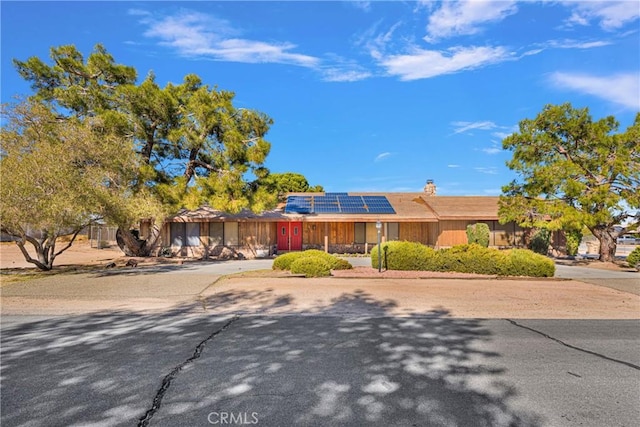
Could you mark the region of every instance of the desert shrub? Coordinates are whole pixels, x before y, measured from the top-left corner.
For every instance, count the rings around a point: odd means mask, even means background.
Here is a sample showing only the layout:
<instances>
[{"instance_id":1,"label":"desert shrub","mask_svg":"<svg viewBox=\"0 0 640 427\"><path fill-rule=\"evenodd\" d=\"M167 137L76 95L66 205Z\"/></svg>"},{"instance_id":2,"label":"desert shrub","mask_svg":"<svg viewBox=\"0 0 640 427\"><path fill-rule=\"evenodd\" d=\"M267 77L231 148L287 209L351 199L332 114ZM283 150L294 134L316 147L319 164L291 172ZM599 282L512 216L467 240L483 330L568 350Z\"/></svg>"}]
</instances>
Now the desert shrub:
<instances>
[{"instance_id":1,"label":"desert shrub","mask_svg":"<svg viewBox=\"0 0 640 427\"><path fill-rule=\"evenodd\" d=\"M332 270L345 270L352 269L353 267L348 261L343 259L332 256L332 260L331 267Z\"/></svg>"},{"instance_id":2,"label":"desert shrub","mask_svg":"<svg viewBox=\"0 0 640 427\"><path fill-rule=\"evenodd\" d=\"M484 223L475 223L477 224L468 225L466 229L467 238L469 245L474 243L486 248L489 246L490 237L490 233L489 226Z\"/></svg>"},{"instance_id":3,"label":"desert shrub","mask_svg":"<svg viewBox=\"0 0 640 427\"><path fill-rule=\"evenodd\" d=\"M505 269L504 254L500 251L496 249L484 247L478 244L472 243L473 244L460 245L450 248L441 250L439 256L440 269L444 271L452 271L470 273L499 275L503 275Z\"/></svg>"},{"instance_id":4,"label":"desert shrub","mask_svg":"<svg viewBox=\"0 0 640 427\"><path fill-rule=\"evenodd\" d=\"M420 243L404 241L392 241L382 244L382 264L386 269L393 270L428 270L430 265L429 259L434 257L436 251ZM377 246L371 250L371 266L377 269L378 265L379 247Z\"/></svg>"},{"instance_id":5,"label":"desert shrub","mask_svg":"<svg viewBox=\"0 0 640 427\"><path fill-rule=\"evenodd\" d=\"M325 252L321 250L314 249L310 249L299 253L303 257L312 256L321 258L327 262L332 270L336 270L353 269L352 265L347 261Z\"/></svg>"},{"instance_id":6,"label":"desert shrub","mask_svg":"<svg viewBox=\"0 0 640 427\"><path fill-rule=\"evenodd\" d=\"M636 247L626 258L627 262L631 267L635 268L640 271L640 247Z\"/></svg>"},{"instance_id":7,"label":"desert shrub","mask_svg":"<svg viewBox=\"0 0 640 427\"><path fill-rule=\"evenodd\" d=\"M317 277L330 276L331 265L326 260L319 256L310 255L300 257L291 263L290 268L292 274L303 274L307 277Z\"/></svg>"},{"instance_id":8,"label":"desert shrub","mask_svg":"<svg viewBox=\"0 0 640 427\"><path fill-rule=\"evenodd\" d=\"M555 273L555 265L552 259L525 249L513 249L505 252L506 258L504 275L519 276L542 277L553 277Z\"/></svg>"},{"instance_id":9,"label":"desert shrub","mask_svg":"<svg viewBox=\"0 0 640 427\"><path fill-rule=\"evenodd\" d=\"M529 249L538 254L547 255L549 249L551 234L548 229L539 229L533 236L529 245Z\"/></svg>"},{"instance_id":10,"label":"desert shrub","mask_svg":"<svg viewBox=\"0 0 640 427\"><path fill-rule=\"evenodd\" d=\"M541 277L552 277L555 272L555 265L553 260L529 250L519 249L504 251L492 248L486 248L478 244L470 244L460 245L437 251L419 243L393 241L382 245L383 266L390 270L448 271L493 275L503 275ZM377 268L378 264L378 246L371 251L371 259L372 267ZM386 249L386 264L385 261L385 247Z\"/></svg>"},{"instance_id":11,"label":"desert shrub","mask_svg":"<svg viewBox=\"0 0 640 427\"><path fill-rule=\"evenodd\" d=\"M277 270L290 270L290 267L293 262L302 256L303 252L291 252L277 256L272 265L272 269Z\"/></svg>"},{"instance_id":12,"label":"desert shrub","mask_svg":"<svg viewBox=\"0 0 640 427\"><path fill-rule=\"evenodd\" d=\"M577 255L579 246L583 236L581 230L568 230L565 232L566 238L566 245L567 255L572 256Z\"/></svg>"},{"instance_id":13,"label":"desert shrub","mask_svg":"<svg viewBox=\"0 0 640 427\"><path fill-rule=\"evenodd\" d=\"M347 261L339 258L320 250L312 249L300 252L290 252L279 256L273 261L272 269L277 270L291 270L291 264L298 259L308 257L314 257L322 259L327 262L332 270L340 270L353 268L351 264Z\"/></svg>"}]
</instances>

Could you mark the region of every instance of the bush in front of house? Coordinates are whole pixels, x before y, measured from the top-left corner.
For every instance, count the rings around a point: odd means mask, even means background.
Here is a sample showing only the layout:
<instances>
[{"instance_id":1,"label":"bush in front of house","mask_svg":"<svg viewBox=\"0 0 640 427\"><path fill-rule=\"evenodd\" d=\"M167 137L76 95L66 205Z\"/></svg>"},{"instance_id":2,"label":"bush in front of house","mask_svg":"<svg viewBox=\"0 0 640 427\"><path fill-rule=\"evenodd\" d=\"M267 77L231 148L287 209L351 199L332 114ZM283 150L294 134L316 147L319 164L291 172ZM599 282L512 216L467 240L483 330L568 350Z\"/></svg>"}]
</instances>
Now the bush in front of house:
<instances>
[{"instance_id":1,"label":"bush in front of house","mask_svg":"<svg viewBox=\"0 0 640 427\"><path fill-rule=\"evenodd\" d=\"M545 277L553 277L555 273L555 264L553 260L547 257L526 249L512 249L504 252L506 258L504 262L504 271L503 275L516 276Z\"/></svg>"},{"instance_id":2,"label":"bush in front of house","mask_svg":"<svg viewBox=\"0 0 640 427\"><path fill-rule=\"evenodd\" d=\"M626 260L630 267L635 268L639 271L640 271L640 246L638 247L637 247L627 256Z\"/></svg>"},{"instance_id":3,"label":"bush in front of house","mask_svg":"<svg viewBox=\"0 0 640 427\"><path fill-rule=\"evenodd\" d=\"M466 231L467 239L469 244L475 243L486 248L489 246L490 238L490 233L489 226L484 223L475 223L467 226Z\"/></svg>"},{"instance_id":4,"label":"bush in front of house","mask_svg":"<svg viewBox=\"0 0 640 427\"><path fill-rule=\"evenodd\" d=\"M393 241L382 245L383 266L390 270L447 271L493 275L510 276L551 277L555 274L555 265L553 260L525 249L516 249L505 251L492 248L486 248L477 244L470 244L460 245L445 249L437 250L415 242L403 242ZM378 246L371 251L371 267L378 268Z\"/></svg>"},{"instance_id":5,"label":"bush in front of house","mask_svg":"<svg viewBox=\"0 0 640 427\"><path fill-rule=\"evenodd\" d=\"M551 234L549 230L545 229L540 229L535 232L532 238L529 245L529 249L538 254L545 255L545 257L548 253L551 239Z\"/></svg>"},{"instance_id":6,"label":"bush in front of house","mask_svg":"<svg viewBox=\"0 0 640 427\"><path fill-rule=\"evenodd\" d=\"M272 269L277 270L291 270L292 263L302 258L318 258L324 260L329 266L331 270L338 270L353 269L352 265L347 261L320 250L312 249L300 252L292 252L280 255L273 261Z\"/></svg>"},{"instance_id":7,"label":"bush in front of house","mask_svg":"<svg viewBox=\"0 0 640 427\"><path fill-rule=\"evenodd\" d=\"M307 277L321 277L330 276L331 264L321 257L313 255L300 257L291 263L290 270L292 274L303 274Z\"/></svg>"},{"instance_id":8,"label":"bush in front of house","mask_svg":"<svg viewBox=\"0 0 640 427\"><path fill-rule=\"evenodd\" d=\"M272 269L277 270L290 270L291 264L296 260L302 256L303 252L289 252L289 253L278 255L274 261L272 265Z\"/></svg>"},{"instance_id":9,"label":"bush in front of house","mask_svg":"<svg viewBox=\"0 0 640 427\"><path fill-rule=\"evenodd\" d=\"M436 251L429 247L416 242L400 241L391 241L382 244L382 265L385 269L392 270L412 270L416 271L425 270L432 270L434 261L436 257ZM378 269L378 258L380 250L376 245L371 251L371 266Z\"/></svg>"},{"instance_id":10,"label":"bush in front of house","mask_svg":"<svg viewBox=\"0 0 640 427\"><path fill-rule=\"evenodd\" d=\"M505 275L505 257L504 253L496 249L484 247L475 243L470 244L459 245L449 248L440 251L438 262L440 271L449 271L493 275Z\"/></svg>"},{"instance_id":11,"label":"bush in front of house","mask_svg":"<svg viewBox=\"0 0 640 427\"><path fill-rule=\"evenodd\" d=\"M567 255L572 256L576 256L578 252L579 246L581 242L583 235L582 231L578 229L579 230L569 230L565 231L566 241L566 245Z\"/></svg>"}]
</instances>

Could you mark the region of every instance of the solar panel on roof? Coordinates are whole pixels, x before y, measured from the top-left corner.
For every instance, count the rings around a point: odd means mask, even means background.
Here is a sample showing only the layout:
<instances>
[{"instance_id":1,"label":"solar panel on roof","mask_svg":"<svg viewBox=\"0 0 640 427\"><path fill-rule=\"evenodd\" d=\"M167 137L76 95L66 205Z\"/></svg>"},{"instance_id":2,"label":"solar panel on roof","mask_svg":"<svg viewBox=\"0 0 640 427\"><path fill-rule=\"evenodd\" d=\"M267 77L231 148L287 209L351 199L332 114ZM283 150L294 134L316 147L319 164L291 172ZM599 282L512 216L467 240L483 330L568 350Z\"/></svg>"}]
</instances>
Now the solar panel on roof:
<instances>
[{"instance_id":1,"label":"solar panel on roof","mask_svg":"<svg viewBox=\"0 0 640 427\"><path fill-rule=\"evenodd\" d=\"M395 211L391 205L386 197L382 196L363 196L363 200L364 200L368 208L370 213L390 213L395 214Z\"/></svg>"},{"instance_id":2,"label":"solar panel on roof","mask_svg":"<svg viewBox=\"0 0 640 427\"><path fill-rule=\"evenodd\" d=\"M311 204L312 200L310 196L289 196L287 199L287 203L285 207L285 213L294 213L305 214L311 212Z\"/></svg>"},{"instance_id":3,"label":"solar panel on roof","mask_svg":"<svg viewBox=\"0 0 640 427\"><path fill-rule=\"evenodd\" d=\"M329 213L360 214L394 214L396 213L389 201L385 196L351 196L346 193L325 193L325 195L295 196L288 196L285 208L285 213L294 213L303 214L316 213L320 214Z\"/></svg>"}]
</instances>

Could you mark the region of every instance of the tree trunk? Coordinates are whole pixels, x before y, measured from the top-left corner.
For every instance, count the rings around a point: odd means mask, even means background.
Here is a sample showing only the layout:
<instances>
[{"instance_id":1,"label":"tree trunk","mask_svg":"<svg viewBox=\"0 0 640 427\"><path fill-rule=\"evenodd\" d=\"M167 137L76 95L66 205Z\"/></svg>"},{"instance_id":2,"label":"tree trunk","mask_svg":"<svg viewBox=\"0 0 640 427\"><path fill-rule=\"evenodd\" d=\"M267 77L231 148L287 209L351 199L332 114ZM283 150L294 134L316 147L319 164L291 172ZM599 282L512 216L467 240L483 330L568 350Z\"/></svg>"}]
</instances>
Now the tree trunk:
<instances>
[{"instance_id":1,"label":"tree trunk","mask_svg":"<svg viewBox=\"0 0 640 427\"><path fill-rule=\"evenodd\" d=\"M599 256L599 260L603 262L615 262L615 255L617 247L617 233L613 230L605 228L595 228L591 230L594 235L600 242Z\"/></svg>"},{"instance_id":2,"label":"tree trunk","mask_svg":"<svg viewBox=\"0 0 640 427\"><path fill-rule=\"evenodd\" d=\"M146 241L142 240L135 236L133 232L129 230L119 227L116 233L116 241L121 250L125 253L126 256L135 257L145 257L149 255L146 246Z\"/></svg>"},{"instance_id":3,"label":"tree trunk","mask_svg":"<svg viewBox=\"0 0 640 427\"><path fill-rule=\"evenodd\" d=\"M41 238L36 238L28 235L9 232L8 234L18 238L15 242L22 253L26 261L33 264L42 271L49 271L53 269L53 265L56 257L68 249L73 243L80 232L85 226L75 229L68 243L56 252L56 241L62 235L50 235L43 230ZM24 244L28 242L33 246L37 259L32 258ZM6 232L7 230L2 230Z\"/></svg>"},{"instance_id":4,"label":"tree trunk","mask_svg":"<svg viewBox=\"0 0 640 427\"><path fill-rule=\"evenodd\" d=\"M124 252L126 256L145 257L151 256L154 250L155 250L160 239L160 231L162 226L158 227L154 225L151 228L151 232L149 237L147 240L139 239L131 230L127 230L123 227L119 227L116 233L116 240L119 247Z\"/></svg>"}]
</instances>

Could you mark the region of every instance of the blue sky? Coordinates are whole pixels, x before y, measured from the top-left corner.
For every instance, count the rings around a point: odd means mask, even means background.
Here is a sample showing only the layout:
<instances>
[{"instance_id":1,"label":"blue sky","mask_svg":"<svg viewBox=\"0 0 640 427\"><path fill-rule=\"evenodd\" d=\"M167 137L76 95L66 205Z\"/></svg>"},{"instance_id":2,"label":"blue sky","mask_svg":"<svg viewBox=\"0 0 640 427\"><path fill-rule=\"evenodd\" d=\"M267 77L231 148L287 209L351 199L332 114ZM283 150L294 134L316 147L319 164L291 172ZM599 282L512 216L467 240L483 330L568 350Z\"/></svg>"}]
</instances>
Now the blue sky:
<instances>
[{"instance_id":1,"label":"blue sky","mask_svg":"<svg viewBox=\"0 0 640 427\"><path fill-rule=\"evenodd\" d=\"M273 144L266 166L274 172L300 172L313 184L323 185L327 191L421 191L427 179L434 179L440 195L495 195L515 177L504 164L511 154L501 149L501 139L515 131L520 120L534 117L546 104L570 102L576 107L588 107L595 119L613 114L625 130L640 109L640 2L636 1L558 1L384 2L380 1L338 2L230 2L1 2L1 98L6 103L13 95L30 93L29 85L19 78L10 60L37 56L48 60L49 47L72 43L87 55L96 43L102 43L118 62L136 67L140 80L151 70L161 85L180 82L186 74L197 73L205 83L236 92L236 106L261 110L276 121L266 138Z\"/></svg>"}]
</instances>

